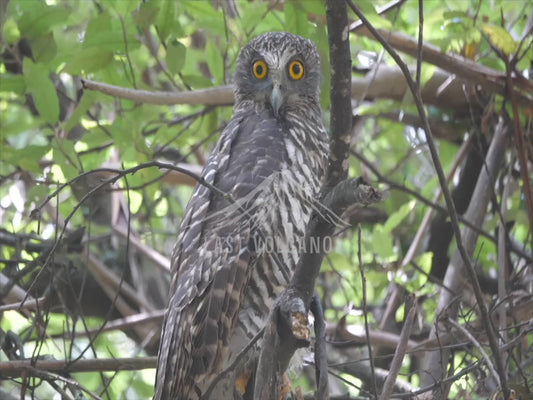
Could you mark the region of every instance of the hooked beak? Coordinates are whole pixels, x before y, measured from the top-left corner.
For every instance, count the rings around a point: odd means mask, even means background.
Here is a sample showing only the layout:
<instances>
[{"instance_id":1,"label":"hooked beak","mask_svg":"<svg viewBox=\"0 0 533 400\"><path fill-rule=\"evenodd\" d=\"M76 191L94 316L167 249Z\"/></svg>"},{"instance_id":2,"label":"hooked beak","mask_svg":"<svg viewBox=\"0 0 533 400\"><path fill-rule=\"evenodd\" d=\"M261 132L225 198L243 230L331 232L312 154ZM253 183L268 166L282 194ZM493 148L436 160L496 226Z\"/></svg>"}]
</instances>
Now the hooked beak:
<instances>
[{"instance_id":1,"label":"hooked beak","mask_svg":"<svg viewBox=\"0 0 533 400\"><path fill-rule=\"evenodd\" d=\"M283 102L283 96L281 92L280 84L276 82L273 86L271 94L270 101L273 111L275 117L278 118L279 116L279 111L281 106Z\"/></svg>"}]
</instances>

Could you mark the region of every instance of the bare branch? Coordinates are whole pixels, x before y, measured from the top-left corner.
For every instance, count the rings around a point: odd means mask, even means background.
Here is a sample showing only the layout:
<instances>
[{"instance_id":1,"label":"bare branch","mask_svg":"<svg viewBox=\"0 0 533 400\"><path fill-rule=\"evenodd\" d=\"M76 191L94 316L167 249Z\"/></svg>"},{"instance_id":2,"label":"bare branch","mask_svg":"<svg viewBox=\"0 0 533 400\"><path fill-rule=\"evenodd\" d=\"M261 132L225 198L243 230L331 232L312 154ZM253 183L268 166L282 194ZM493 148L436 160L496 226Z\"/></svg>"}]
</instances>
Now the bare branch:
<instances>
[{"instance_id":1,"label":"bare branch","mask_svg":"<svg viewBox=\"0 0 533 400\"><path fill-rule=\"evenodd\" d=\"M493 352L496 358L496 364L501 380L503 392L507 394L508 390L504 370L501 359L498 355L499 348L493 326L492 326L479 284L479 282L476 277L476 272L471 262L469 253L465 249L459 225L457 212L449 190L446 184L446 180L426 114L420 95L420 87L416 86L405 63L401 59L388 42L383 37L369 22L362 13L355 5L352 0L346 0L352 9L363 22L365 26L371 33L383 46L395 61L404 73L410 89L413 95L418 112L423 122L427 143L438 178L450 215L450 220L456 241L459 256L462 264L465 268L468 276L473 286L475 297L481 312L481 317L488 332L490 345ZM442 54L434 49L426 49L430 54ZM484 70L485 67L476 65L479 69ZM418 54L418 46L415 46L416 51ZM427 54L424 48L424 57ZM455 286L446 285L445 279L445 285L451 287Z\"/></svg>"},{"instance_id":2,"label":"bare branch","mask_svg":"<svg viewBox=\"0 0 533 400\"><path fill-rule=\"evenodd\" d=\"M70 372L118 371L150 369L156 367L157 357L145 357L106 359L86 359L78 360L73 363L68 360L21 360L0 362L0 376L7 377L17 377L26 374L32 375L32 370L40 370L44 371L65 373Z\"/></svg>"},{"instance_id":3,"label":"bare branch","mask_svg":"<svg viewBox=\"0 0 533 400\"><path fill-rule=\"evenodd\" d=\"M417 309L416 297L414 297L408 302L411 306L405 319L404 325L400 337L400 341L394 355L391 365L389 373L385 382L380 396L380 400L385 400L389 399L394 387L394 384L401 368L403 359L407 351L409 338Z\"/></svg>"},{"instance_id":4,"label":"bare branch","mask_svg":"<svg viewBox=\"0 0 533 400\"><path fill-rule=\"evenodd\" d=\"M233 104L233 89L231 85L222 86L196 90L188 92L155 92L131 89L85 79L83 79L82 84L84 89L97 91L115 97L146 104L169 105L183 104L200 105L216 105L220 106Z\"/></svg>"},{"instance_id":5,"label":"bare branch","mask_svg":"<svg viewBox=\"0 0 533 400\"><path fill-rule=\"evenodd\" d=\"M434 65L468 82L478 85L482 88L498 94L507 95L506 82L506 74L489 68L457 55L449 53L443 53L438 47L424 43L422 51L424 61ZM387 43L390 47L405 53L413 57L417 56L419 51L418 40L402 33L389 31L384 29L375 29L381 38L387 38ZM526 83L519 77L513 77L512 82L517 104L526 107L530 105L533 100L533 85ZM365 26L355 30L356 34L368 37L373 39L376 37L365 23Z\"/></svg>"}]
</instances>

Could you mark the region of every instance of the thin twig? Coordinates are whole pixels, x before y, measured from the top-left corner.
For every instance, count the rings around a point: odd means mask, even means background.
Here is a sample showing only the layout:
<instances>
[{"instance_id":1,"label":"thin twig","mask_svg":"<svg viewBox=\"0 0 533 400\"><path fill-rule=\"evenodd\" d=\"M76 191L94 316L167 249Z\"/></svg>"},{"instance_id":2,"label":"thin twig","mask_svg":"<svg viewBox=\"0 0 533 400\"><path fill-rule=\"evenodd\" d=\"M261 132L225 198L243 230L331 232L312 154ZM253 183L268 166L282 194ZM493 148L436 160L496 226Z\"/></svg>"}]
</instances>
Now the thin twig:
<instances>
[{"instance_id":1,"label":"thin twig","mask_svg":"<svg viewBox=\"0 0 533 400\"><path fill-rule=\"evenodd\" d=\"M377 386L374 362L372 351L372 343L370 339L370 329L368 321L367 296L367 283L362 260L361 232L362 232L360 224L359 223L357 232L358 234L358 257L359 269L361 277L362 287L362 308L364 319L364 323L366 342L368 350L368 354L371 372L372 382L372 386L374 398L377 398L378 393Z\"/></svg>"},{"instance_id":2,"label":"thin twig","mask_svg":"<svg viewBox=\"0 0 533 400\"><path fill-rule=\"evenodd\" d=\"M51 372L59 372L63 373L68 372L84 372L107 371L133 371L145 369L151 369L156 367L157 357L151 357L120 358L106 359L85 359L79 360L74 363L68 360L43 360L39 359L33 360L19 360L0 362L0 376L7 377L16 377L21 376L23 372L28 371L32 375L32 369Z\"/></svg>"},{"instance_id":3,"label":"thin twig","mask_svg":"<svg viewBox=\"0 0 533 400\"><path fill-rule=\"evenodd\" d=\"M464 327L452 319L447 319L446 322L454 327L464 334L478 350L482 355L485 362L497 384L501 387L500 377L496 371L492 362L489 356L486 352L483 347L473 335Z\"/></svg>"},{"instance_id":4,"label":"thin twig","mask_svg":"<svg viewBox=\"0 0 533 400\"><path fill-rule=\"evenodd\" d=\"M412 296L412 298L406 303L410 304L410 308L406 317L404 323L400 336L400 341L396 350L390 366L389 373L382 388L382 392L380 396L380 400L385 400L389 399L392 393L396 379L400 371L402 364L404 358L408 348L409 337L412 329L412 327L417 310L417 303L416 296Z\"/></svg>"},{"instance_id":5,"label":"thin twig","mask_svg":"<svg viewBox=\"0 0 533 400\"><path fill-rule=\"evenodd\" d=\"M434 141L426 114L425 109L420 97L420 87L417 87L410 74L407 66L389 44L374 28L359 9L355 5L352 0L347 0L347 2L355 13L360 18L371 33L384 47L404 73L409 87L413 95L415 104L424 126L427 142L440 185L442 189L448 210L450 214L450 220L456 241L457 248L465 265L467 273L474 290L475 297L479 307L483 324L487 331L490 345L496 360L496 364L501 380L503 393L508 394L507 383L505 377L505 371L499 352L499 348L497 338L485 304L482 292L477 279L475 269L465 248L462 241L461 231L459 225L457 212L449 190L446 184L446 178L444 174L437 149Z\"/></svg>"}]
</instances>

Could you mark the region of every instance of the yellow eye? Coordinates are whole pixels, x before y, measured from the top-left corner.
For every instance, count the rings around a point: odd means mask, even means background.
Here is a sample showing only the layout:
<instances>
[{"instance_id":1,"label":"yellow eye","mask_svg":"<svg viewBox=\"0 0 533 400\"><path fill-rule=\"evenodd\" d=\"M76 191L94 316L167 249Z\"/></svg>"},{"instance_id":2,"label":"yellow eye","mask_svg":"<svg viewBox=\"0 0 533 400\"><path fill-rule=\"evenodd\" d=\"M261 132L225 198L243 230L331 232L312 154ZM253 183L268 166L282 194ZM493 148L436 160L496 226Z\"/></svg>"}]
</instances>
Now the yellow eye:
<instances>
[{"instance_id":1,"label":"yellow eye","mask_svg":"<svg viewBox=\"0 0 533 400\"><path fill-rule=\"evenodd\" d=\"M265 62L261 60L259 60L254 62L252 69L254 76L258 79L264 79L267 75L267 66Z\"/></svg>"},{"instance_id":2,"label":"yellow eye","mask_svg":"<svg viewBox=\"0 0 533 400\"><path fill-rule=\"evenodd\" d=\"M295 60L290 63L289 68L289 74L292 79L296 80L300 80L304 75L304 67L302 62Z\"/></svg>"}]
</instances>

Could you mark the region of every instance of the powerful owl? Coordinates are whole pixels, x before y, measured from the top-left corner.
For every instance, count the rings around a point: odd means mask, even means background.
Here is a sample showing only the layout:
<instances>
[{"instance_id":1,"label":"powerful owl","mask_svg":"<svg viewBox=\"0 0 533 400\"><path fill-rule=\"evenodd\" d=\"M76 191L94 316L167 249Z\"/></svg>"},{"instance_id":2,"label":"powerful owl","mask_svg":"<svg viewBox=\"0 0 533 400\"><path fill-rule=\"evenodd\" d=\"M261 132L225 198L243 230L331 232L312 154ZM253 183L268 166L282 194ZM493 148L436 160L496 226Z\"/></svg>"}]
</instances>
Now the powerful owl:
<instances>
[{"instance_id":1,"label":"powerful owl","mask_svg":"<svg viewBox=\"0 0 533 400\"><path fill-rule=\"evenodd\" d=\"M306 227L317 201L327 162L328 137L322 122L319 100L320 72L320 58L313 42L286 32L272 32L257 37L243 47L237 61L235 76L235 103L233 115L209 158L187 207L172 256L172 277L169 302L161 338L154 399L165 400L251 398L245 383L253 380L253 373L258 354L257 345L247 346L263 327L273 302L289 281L299 257Z\"/></svg>"}]
</instances>

